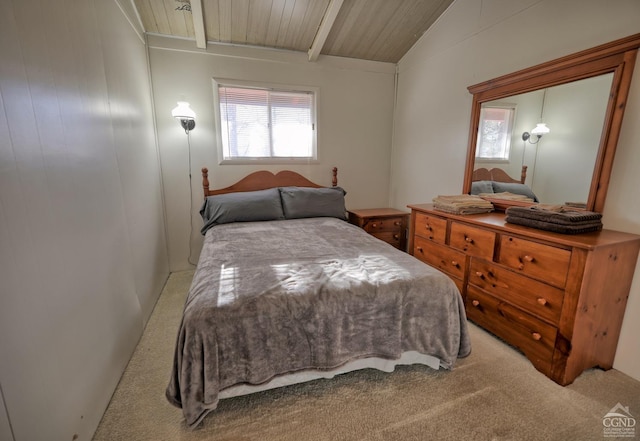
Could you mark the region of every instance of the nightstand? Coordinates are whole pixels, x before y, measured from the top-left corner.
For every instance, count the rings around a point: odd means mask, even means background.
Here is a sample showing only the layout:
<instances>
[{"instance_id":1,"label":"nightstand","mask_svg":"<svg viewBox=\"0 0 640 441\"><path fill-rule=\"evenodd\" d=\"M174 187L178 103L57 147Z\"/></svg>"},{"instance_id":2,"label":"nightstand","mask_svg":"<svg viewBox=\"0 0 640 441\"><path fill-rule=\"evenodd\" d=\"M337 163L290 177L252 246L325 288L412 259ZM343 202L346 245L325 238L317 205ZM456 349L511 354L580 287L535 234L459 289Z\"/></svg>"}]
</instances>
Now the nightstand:
<instances>
[{"instance_id":1,"label":"nightstand","mask_svg":"<svg viewBox=\"0 0 640 441\"><path fill-rule=\"evenodd\" d=\"M372 209L348 210L349 222L362 228L370 234L386 242L403 251L406 251L406 230L410 213L390 208L376 208Z\"/></svg>"}]
</instances>

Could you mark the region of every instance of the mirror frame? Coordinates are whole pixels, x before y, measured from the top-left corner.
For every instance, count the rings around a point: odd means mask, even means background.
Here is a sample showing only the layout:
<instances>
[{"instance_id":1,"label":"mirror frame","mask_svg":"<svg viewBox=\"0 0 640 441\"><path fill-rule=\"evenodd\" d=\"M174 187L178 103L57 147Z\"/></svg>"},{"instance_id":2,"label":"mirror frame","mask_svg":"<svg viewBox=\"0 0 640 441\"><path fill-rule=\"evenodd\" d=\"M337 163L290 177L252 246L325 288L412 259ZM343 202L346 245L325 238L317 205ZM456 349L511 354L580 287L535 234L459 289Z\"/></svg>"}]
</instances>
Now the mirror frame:
<instances>
[{"instance_id":1,"label":"mirror frame","mask_svg":"<svg viewBox=\"0 0 640 441\"><path fill-rule=\"evenodd\" d=\"M487 81L468 87L469 92L473 94L469 140L462 194L470 193L474 166L481 105L485 102L533 91L613 72L613 80L591 183L586 210L598 212L603 211L616 149L638 49L640 45L640 34L636 34L620 39Z\"/></svg>"}]
</instances>

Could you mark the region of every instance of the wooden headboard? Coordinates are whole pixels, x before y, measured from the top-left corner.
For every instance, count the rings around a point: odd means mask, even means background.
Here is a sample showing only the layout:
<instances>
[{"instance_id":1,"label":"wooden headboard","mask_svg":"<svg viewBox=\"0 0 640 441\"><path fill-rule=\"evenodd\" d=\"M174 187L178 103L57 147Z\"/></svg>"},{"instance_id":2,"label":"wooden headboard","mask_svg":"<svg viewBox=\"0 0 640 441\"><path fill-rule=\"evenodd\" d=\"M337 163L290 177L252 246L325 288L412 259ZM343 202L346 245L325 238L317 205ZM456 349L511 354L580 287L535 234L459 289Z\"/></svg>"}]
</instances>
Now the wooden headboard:
<instances>
[{"instance_id":1,"label":"wooden headboard","mask_svg":"<svg viewBox=\"0 0 640 441\"><path fill-rule=\"evenodd\" d=\"M521 176L519 180L511 177L503 170L499 168L494 168L490 169L484 168L479 168L473 171L472 181L483 181L481 180L492 181L510 183L520 183L524 184L526 180L526 175L528 166L522 165Z\"/></svg>"},{"instance_id":2,"label":"wooden headboard","mask_svg":"<svg viewBox=\"0 0 640 441\"><path fill-rule=\"evenodd\" d=\"M325 187L311 181L299 174L295 172L287 170L281 171L275 174L269 171L264 170L251 173L234 184L225 188L209 190L208 169L202 167L202 182L204 193L204 197L221 194L236 192L256 191L271 188L291 186L319 188ZM332 187L337 186L337 167L333 167L332 172Z\"/></svg>"}]
</instances>

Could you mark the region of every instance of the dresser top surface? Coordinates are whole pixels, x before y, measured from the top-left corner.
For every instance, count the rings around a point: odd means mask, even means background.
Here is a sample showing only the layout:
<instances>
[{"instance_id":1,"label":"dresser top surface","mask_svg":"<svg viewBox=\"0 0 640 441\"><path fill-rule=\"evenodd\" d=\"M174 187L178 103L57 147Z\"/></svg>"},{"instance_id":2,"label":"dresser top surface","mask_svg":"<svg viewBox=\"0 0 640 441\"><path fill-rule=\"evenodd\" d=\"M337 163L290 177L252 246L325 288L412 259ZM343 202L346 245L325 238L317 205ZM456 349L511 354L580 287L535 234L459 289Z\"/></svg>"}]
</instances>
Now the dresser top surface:
<instances>
[{"instance_id":1,"label":"dresser top surface","mask_svg":"<svg viewBox=\"0 0 640 441\"><path fill-rule=\"evenodd\" d=\"M356 209L348 210L348 212L353 214L359 217L390 217L407 216L411 213L391 208L371 208L369 209Z\"/></svg>"},{"instance_id":2,"label":"dresser top surface","mask_svg":"<svg viewBox=\"0 0 640 441\"><path fill-rule=\"evenodd\" d=\"M604 229L597 232L578 234L562 234L514 224L505 222L506 217L504 213L493 212L489 213L465 215L457 215L436 210L432 204L412 204L407 206L413 210L447 218L482 227L490 227L506 233L518 234L529 237L552 242L564 245L590 249L602 246L611 245L622 242L637 241L640 247L640 235Z\"/></svg>"}]
</instances>

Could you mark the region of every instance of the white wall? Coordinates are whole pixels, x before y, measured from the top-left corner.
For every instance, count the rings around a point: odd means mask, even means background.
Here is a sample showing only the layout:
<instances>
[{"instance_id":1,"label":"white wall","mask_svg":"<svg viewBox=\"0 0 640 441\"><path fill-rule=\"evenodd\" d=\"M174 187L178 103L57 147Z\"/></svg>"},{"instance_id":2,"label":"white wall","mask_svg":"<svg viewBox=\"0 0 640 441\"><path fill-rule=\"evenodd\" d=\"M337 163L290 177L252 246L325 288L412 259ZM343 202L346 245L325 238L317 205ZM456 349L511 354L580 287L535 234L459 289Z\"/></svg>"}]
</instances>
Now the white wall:
<instances>
[{"instance_id":1,"label":"white wall","mask_svg":"<svg viewBox=\"0 0 640 441\"><path fill-rule=\"evenodd\" d=\"M619 0L608 2L597 0L508 0L456 0L438 22L429 30L399 63L399 87L392 161L391 204L402 209L406 204L430 202L435 195L460 193L462 186L472 97L467 90L468 86L524 68L600 44L640 32L640 2L633 0ZM640 173L640 127L636 122L640 119L640 66L636 65L635 77L627 106L603 219L605 227L640 234L640 205L630 202L637 200L638 177ZM614 367L640 380L640 321L635 319L640 313L640 270L635 274Z\"/></svg>"},{"instance_id":2,"label":"white wall","mask_svg":"<svg viewBox=\"0 0 640 441\"><path fill-rule=\"evenodd\" d=\"M12 430L17 441L90 439L133 351L168 274L168 266L160 185L159 163L154 131L148 65L144 40L115 0L46 2L31 0L7 0L0 2L0 278L2 285L0 324L0 382Z\"/></svg>"},{"instance_id":3,"label":"white wall","mask_svg":"<svg viewBox=\"0 0 640 441\"><path fill-rule=\"evenodd\" d=\"M347 208L360 208L386 206L388 202L389 166L392 132L395 65L321 56L318 61L310 64L305 54L280 51L209 45L207 51L196 50L193 42L153 36L149 40L152 77L167 213L170 265L171 271L188 268L190 224L190 209L193 220L191 262L197 262L202 242L199 231L203 223L198 213L202 200L200 168L208 166L211 189L229 186L252 171L292 169L323 185L331 185L331 168L337 165L339 184L347 190ZM283 84L318 87L318 163L301 165L219 165L214 118L213 77ZM195 129L190 134L193 194L190 208L187 138L179 123L171 117L171 110L181 98L188 101L197 115Z\"/></svg>"}]
</instances>

